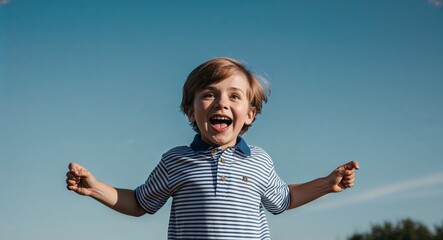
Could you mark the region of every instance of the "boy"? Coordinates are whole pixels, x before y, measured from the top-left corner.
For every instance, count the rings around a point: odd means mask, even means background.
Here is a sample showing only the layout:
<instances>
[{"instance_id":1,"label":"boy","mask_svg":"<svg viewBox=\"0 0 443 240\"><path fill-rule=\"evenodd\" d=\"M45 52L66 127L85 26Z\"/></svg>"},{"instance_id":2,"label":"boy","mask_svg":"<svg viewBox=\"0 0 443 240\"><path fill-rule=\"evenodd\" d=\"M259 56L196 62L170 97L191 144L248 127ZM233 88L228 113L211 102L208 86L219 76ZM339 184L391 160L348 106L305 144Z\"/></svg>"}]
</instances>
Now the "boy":
<instances>
[{"instance_id":1,"label":"boy","mask_svg":"<svg viewBox=\"0 0 443 240\"><path fill-rule=\"evenodd\" d=\"M153 214L162 207L169 197L173 198L167 239L270 239L269 229L266 219L264 209L275 214L300 206L328 193L339 192L354 185L354 169L358 169L358 163L353 161L339 167L329 175L307 183L286 185L274 171L273 162L267 153L258 147L247 145L241 135L246 132L254 120L256 115L261 113L262 103L267 101L266 86L261 86L257 78L238 61L227 58L216 58L203 63L190 73L184 85L181 107L197 134L190 146L182 146L173 148L164 154L161 160L144 184L133 190L115 188L97 180L87 169L75 163L70 163L67 175L67 188L79 194L89 196L117 211L134 216L140 216L146 213Z\"/></svg>"}]
</instances>

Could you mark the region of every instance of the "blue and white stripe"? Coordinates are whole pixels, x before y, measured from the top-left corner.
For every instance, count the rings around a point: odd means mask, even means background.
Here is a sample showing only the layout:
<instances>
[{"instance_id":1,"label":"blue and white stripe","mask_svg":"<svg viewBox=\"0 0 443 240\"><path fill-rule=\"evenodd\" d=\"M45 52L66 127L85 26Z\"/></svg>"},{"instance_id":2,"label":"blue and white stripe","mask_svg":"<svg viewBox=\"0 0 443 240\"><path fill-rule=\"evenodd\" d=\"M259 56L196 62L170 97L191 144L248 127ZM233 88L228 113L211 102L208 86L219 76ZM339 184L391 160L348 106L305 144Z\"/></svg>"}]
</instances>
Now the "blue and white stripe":
<instances>
[{"instance_id":1,"label":"blue and white stripe","mask_svg":"<svg viewBox=\"0 0 443 240\"><path fill-rule=\"evenodd\" d=\"M168 234L168 239L270 239L269 229L264 210L265 209L274 214L278 214L286 210L289 204L289 188L275 173L272 160L266 152L260 148L253 146L248 147L241 137L236 146L222 150L218 148L212 148L201 141L198 134L190 146L176 147L164 154L162 159L144 184L135 189L136 198L140 206L149 214L153 214L162 207L169 197L173 197Z\"/></svg>"}]
</instances>

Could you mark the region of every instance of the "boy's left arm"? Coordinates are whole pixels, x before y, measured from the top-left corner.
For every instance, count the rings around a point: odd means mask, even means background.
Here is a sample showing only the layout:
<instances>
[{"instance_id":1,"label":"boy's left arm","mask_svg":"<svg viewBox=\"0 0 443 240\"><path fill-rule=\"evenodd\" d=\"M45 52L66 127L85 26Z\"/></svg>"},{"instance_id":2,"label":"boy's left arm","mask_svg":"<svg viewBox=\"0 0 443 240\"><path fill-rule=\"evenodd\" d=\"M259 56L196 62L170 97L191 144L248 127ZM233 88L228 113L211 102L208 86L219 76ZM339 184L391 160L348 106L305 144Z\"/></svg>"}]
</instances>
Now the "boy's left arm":
<instances>
[{"instance_id":1,"label":"boy's left arm","mask_svg":"<svg viewBox=\"0 0 443 240\"><path fill-rule=\"evenodd\" d=\"M356 161L352 161L336 168L332 173L325 177L319 178L309 182L301 184L289 184L290 196L290 204L288 209L296 208L329 193L340 192L344 190L353 186L355 179L355 174L354 170L358 170L359 166Z\"/></svg>"}]
</instances>

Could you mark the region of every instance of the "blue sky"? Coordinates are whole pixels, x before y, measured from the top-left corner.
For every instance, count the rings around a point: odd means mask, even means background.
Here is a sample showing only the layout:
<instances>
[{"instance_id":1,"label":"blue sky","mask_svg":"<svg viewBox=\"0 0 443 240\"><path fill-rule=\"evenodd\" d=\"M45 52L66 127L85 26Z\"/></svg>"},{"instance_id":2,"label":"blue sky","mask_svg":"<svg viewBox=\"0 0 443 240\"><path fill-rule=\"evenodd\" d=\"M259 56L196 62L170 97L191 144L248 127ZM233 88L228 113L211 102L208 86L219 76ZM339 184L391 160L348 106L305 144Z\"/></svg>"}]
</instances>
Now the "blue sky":
<instances>
[{"instance_id":1,"label":"blue sky","mask_svg":"<svg viewBox=\"0 0 443 240\"><path fill-rule=\"evenodd\" d=\"M175 146L189 144L195 134L179 110L182 84L191 70L210 58L227 56L241 60L271 83L272 91L269 101L253 126L244 137L248 143L262 147L272 156L278 173L288 183L303 182L326 175L341 164L356 158L360 164L355 187L342 193L329 195L303 207L269 218L272 239L343 239L355 232L369 229L370 224L398 220L409 217L432 226L443 222L443 9L440 1L413 0L403 1L221 1L59 1L1 0L0 7L0 159L2 170L0 177L0 238L5 239L166 239L169 203L155 215L136 218L120 215L92 200L65 190L65 175L68 163L74 161L83 164L101 180L117 187L134 188L143 182L165 151Z\"/></svg>"}]
</instances>

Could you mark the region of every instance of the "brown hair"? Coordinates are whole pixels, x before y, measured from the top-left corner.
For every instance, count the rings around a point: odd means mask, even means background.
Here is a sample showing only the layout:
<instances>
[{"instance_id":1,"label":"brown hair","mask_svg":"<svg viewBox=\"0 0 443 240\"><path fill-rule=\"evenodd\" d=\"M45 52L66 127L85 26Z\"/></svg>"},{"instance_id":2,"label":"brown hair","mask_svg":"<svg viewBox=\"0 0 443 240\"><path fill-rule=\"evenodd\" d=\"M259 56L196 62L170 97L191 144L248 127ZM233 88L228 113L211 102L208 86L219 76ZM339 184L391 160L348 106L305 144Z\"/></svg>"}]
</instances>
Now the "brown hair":
<instances>
[{"instance_id":1,"label":"brown hair","mask_svg":"<svg viewBox=\"0 0 443 240\"><path fill-rule=\"evenodd\" d=\"M236 73L241 73L247 78L250 88L247 94L251 107L255 109L257 115L261 113L262 109L262 103L267 102L267 98L270 92L270 87L268 82L264 79L248 70L241 62L230 58L215 58L203 63L196 68L189 74L183 87L183 92L181 104L181 111L189 117L190 110L193 105L195 94L211 84L217 83L231 76ZM250 125L244 125L240 133L241 134L245 133L248 129ZM192 122L191 125L196 132L200 132L195 122Z\"/></svg>"}]
</instances>

